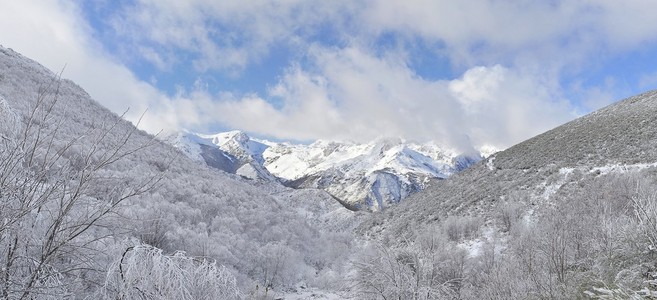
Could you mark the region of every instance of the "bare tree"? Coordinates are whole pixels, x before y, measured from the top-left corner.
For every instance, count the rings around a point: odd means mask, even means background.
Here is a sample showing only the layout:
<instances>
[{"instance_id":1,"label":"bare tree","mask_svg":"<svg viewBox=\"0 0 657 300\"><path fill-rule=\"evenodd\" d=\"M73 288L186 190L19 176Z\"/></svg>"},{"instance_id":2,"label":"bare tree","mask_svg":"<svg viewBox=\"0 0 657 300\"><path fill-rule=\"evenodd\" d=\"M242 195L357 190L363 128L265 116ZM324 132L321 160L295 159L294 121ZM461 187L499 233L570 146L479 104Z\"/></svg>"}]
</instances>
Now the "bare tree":
<instances>
[{"instance_id":1,"label":"bare tree","mask_svg":"<svg viewBox=\"0 0 657 300\"><path fill-rule=\"evenodd\" d=\"M53 112L59 98L59 78L55 78L39 95L33 107L22 119L5 120L0 149L0 298L8 299L60 298L69 293L75 277L84 277L82 273L90 270L92 246L104 236L97 232L102 221L109 216L127 199L146 192L155 186L161 177L156 174L147 174L140 179L127 179L107 170L109 166L126 157L149 146L153 140L130 149L129 142L137 130L134 126L126 132L120 132L121 119L99 129L89 129L83 134L68 140L62 140L65 119L56 117ZM3 114L12 115L6 103L2 103Z\"/></svg>"},{"instance_id":2,"label":"bare tree","mask_svg":"<svg viewBox=\"0 0 657 300\"><path fill-rule=\"evenodd\" d=\"M640 229L647 241L649 250L654 253L657 252L657 192L654 187L647 186L637 183L636 194L631 198L634 210L635 217L638 223Z\"/></svg>"}]
</instances>

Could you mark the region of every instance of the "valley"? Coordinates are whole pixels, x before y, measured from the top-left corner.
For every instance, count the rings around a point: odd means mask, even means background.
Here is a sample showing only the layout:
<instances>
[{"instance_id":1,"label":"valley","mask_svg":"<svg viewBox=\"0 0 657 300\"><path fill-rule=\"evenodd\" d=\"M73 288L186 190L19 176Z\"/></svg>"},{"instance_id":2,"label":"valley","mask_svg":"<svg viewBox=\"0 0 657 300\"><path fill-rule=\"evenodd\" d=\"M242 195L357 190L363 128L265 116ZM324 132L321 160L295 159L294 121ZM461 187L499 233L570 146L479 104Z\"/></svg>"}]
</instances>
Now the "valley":
<instances>
[{"instance_id":1,"label":"valley","mask_svg":"<svg viewBox=\"0 0 657 300\"><path fill-rule=\"evenodd\" d=\"M320 299L567 299L571 298L636 299L657 297L657 195L657 91L651 91L625 99L496 153L463 153L431 143L416 143L400 139L383 138L367 143L317 141L308 145L266 141L235 131L208 135L185 132L155 138L93 100L81 87L10 49L0 47L0 267L0 297L11 299Z\"/></svg>"}]
</instances>

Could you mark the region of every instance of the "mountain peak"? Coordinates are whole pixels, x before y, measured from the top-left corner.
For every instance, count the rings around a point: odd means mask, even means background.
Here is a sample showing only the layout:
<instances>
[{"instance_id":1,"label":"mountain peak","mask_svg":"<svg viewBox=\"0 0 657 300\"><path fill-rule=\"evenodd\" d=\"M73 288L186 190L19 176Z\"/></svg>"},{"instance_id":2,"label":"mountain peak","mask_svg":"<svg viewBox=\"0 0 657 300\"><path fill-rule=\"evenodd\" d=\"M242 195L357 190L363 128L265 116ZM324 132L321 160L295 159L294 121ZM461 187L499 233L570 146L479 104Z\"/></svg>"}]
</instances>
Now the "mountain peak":
<instances>
[{"instance_id":1,"label":"mountain peak","mask_svg":"<svg viewBox=\"0 0 657 300\"><path fill-rule=\"evenodd\" d=\"M196 134L200 137L211 140L212 144L219 145L223 145L227 143L232 142L237 143L243 145L247 144L251 139L245 132L238 130L232 130L234 131L223 132L215 134L210 134L206 135L202 134Z\"/></svg>"},{"instance_id":2,"label":"mountain peak","mask_svg":"<svg viewBox=\"0 0 657 300\"><path fill-rule=\"evenodd\" d=\"M383 153L389 150L399 146L404 146L405 142L402 138L396 137L380 137L371 142L370 144L381 153ZM399 147L401 152L402 148L403 147Z\"/></svg>"}]
</instances>

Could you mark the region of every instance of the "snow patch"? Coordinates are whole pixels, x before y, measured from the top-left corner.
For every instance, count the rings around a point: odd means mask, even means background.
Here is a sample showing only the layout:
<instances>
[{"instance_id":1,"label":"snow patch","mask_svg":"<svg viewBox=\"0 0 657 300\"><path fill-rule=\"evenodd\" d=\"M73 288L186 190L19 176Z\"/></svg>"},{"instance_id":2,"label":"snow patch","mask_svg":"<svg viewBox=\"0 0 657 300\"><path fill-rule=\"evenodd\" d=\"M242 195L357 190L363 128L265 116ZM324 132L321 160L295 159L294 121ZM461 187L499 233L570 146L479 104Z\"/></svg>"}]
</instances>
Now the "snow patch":
<instances>
[{"instance_id":1,"label":"snow patch","mask_svg":"<svg viewBox=\"0 0 657 300\"><path fill-rule=\"evenodd\" d=\"M487 160L486 165L488 169L488 170L493 171L495 170L494 163L495 157L489 157Z\"/></svg>"},{"instance_id":2,"label":"snow patch","mask_svg":"<svg viewBox=\"0 0 657 300\"><path fill-rule=\"evenodd\" d=\"M649 168L653 167L657 167L657 163L640 163L638 164L624 164L626 165L619 164L609 165L597 167L592 168L589 172L592 173L598 173L601 175L605 175L611 173L618 173L637 172Z\"/></svg>"},{"instance_id":3,"label":"snow patch","mask_svg":"<svg viewBox=\"0 0 657 300\"><path fill-rule=\"evenodd\" d=\"M319 289L311 288L308 289L301 287L294 290L288 292L282 293L277 293L274 297L274 299L291 300L338 300L349 299L331 292L325 291Z\"/></svg>"},{"instance_id":4,"label":"snow patch","mask_svg":"<svg viewBox=\"0 0 657 300\"><path fill-rule=\"evenodd\" d=\"M479 238L476 239L462 242L457 246L463 249L468 253L468 257L471 258L478 257L481 253L482 248L484 244L483 240Z\"/></svg>"},{"instance_id":5,"label":"snow patch","mask_svg":"<svg viewBox=\"0 0 657 300\"><path fill-rule=\"evenodd\" d=\"M588 174L605 175L612 173L619 173L636 172L653 167L657 167L657 163L640 163L638 164L616 164L594 167L590 168L586 167L563 167L559 169L558 173L561 177L555 182L548 185L546 181L542 183L543 188L543 192L539 197L545 200L549 200L559 189L564 184L568 181L568 178L576 169L584 173L588 169Z\"/></svg>"},{"instance_id":6,"label":"snow patch","mask_svg":"<svg viewBox=\"0 0 657 300\"><path fill-rule=\"evenodd\" d=\"M482 157L487 158L491 157L494 154L502 150L492 145L484 145L482 146L477 148L477 150L481 155Z\"/></svg>"}]
</instances>

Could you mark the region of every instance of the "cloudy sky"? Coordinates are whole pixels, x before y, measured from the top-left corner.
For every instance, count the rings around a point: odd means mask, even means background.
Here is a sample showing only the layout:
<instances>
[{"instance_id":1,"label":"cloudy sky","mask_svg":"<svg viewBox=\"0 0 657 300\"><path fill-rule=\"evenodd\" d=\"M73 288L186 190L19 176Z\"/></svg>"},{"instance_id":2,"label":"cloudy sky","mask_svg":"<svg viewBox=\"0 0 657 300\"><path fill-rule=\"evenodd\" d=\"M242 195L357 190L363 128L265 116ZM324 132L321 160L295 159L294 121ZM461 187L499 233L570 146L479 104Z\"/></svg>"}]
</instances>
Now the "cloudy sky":
<instances>
[{"instance_id":1,"label":"cloudy sky","mask_svg":"<svg viewBox=\"0 0 657 300\"><path fill-rule=\"evenodd\" d=\"M86 1L34 0L8 1L0 1L0 44L28 56L56 72L66 65L63 76L74 80L102 104L119 113L130 107L130 119L149 109L142 127L149 131L185 129L208 133L239 128L257 136L285 140L308 141L319 139L365 141L381 136L399 136L416 141L433 140L458 149L488 145L504 148L622 98L657 87L657 0L470 0L462 1L440 0L349 0L319 1L297 0L106 0Z\"/></svg>"}]
</instances>

